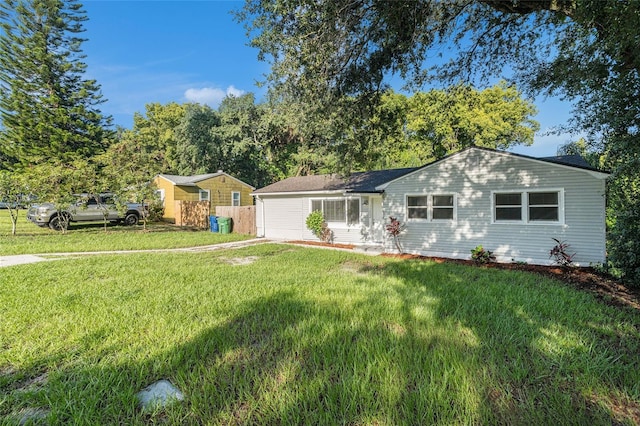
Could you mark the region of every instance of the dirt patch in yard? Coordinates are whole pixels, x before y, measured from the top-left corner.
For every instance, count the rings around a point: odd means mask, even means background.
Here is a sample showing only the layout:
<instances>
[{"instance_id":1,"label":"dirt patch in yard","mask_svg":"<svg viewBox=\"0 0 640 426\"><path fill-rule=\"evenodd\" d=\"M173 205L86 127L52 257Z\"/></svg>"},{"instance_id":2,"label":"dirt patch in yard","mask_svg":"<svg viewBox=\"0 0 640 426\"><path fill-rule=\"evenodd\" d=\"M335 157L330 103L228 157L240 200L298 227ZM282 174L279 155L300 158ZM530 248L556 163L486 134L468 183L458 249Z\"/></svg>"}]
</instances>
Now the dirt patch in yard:
<instances>
[{"instance_id":1,"label":"dirt patch in yard","mask_svg":"<svg viewBox=\"0 0 640 426\"><path fill-rule=\"evenodd\" d=\"M227 263L233 265L248 265L253 263L259 259L258 257L254 256L249 256L245 257L225 258L220 259Z\"/></svg>"}]
</instances>

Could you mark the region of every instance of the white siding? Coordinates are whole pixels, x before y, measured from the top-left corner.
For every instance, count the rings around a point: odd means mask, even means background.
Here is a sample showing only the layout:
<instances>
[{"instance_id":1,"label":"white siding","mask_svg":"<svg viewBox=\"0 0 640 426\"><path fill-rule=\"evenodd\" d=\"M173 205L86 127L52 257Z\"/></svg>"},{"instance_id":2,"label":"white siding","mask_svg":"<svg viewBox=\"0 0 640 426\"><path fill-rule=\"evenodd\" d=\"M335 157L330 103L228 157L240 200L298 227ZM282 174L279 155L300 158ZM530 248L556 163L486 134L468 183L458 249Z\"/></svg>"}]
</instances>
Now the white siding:
<instances>
[{"instance_id":1,"label":"white siding","mask_svg":"<svg viewBox=\"0 0 640 426\"><path fill-rule=\"evenodd\" d=\"M326 194L316 194L312 196L302 195L261 195L256 204L256 222L258 234L270 239L283 240L305 240L318 241L317 237L307 228L305 223L311 207L310 199L337 198L345 198L332 192ZM333 231L335 243L356 244L364 243L366 239L369 220L369 207L361 205L360 226L348 226L344 223L329 223L329 228Z\"/></svg>"},{"instance_id":2,"label":"white siding","mask_svg":"<svg viewBox=\"0 0 640 426\"><path fill-rule=\"evenodd\" d=\"M264 226L264 237L271 239L282 240L298 240L302 239L304 224L304 219L302 215L303 205L303 198L298 196L261 196L263 211L257 208L257 215L261 214L263 216L258 221Z\"/></svg>"},{"instance_id":3,"label":"white siding","mask_svg":"<svg viewBox=\"0 0 640 426\"><path fill-rule=\"evenodd\" d=\"M400 238L404 252L462 258L469 258L471 249L479 245L494 252L501 261L523 261L540 264L550 264L549 251L555 243L552 238L563 240L570 244L570 253L576 252L575 262L582 265L605 261L605 181L583 170L555 165L488 151L472 149L453 156L401 178L386 186L383 207L385 219L393 215L406 225L406 230ZM561 190L564 195L564 224L516 223L509 224L492 222L492 191L525 191L537 189ZM451 222L410 221L406 219L405 194L424 194L455 194L457 199L456 220ZM386 238L386 250L394 251L393 242Z\"/></svg>"}]
</instances>

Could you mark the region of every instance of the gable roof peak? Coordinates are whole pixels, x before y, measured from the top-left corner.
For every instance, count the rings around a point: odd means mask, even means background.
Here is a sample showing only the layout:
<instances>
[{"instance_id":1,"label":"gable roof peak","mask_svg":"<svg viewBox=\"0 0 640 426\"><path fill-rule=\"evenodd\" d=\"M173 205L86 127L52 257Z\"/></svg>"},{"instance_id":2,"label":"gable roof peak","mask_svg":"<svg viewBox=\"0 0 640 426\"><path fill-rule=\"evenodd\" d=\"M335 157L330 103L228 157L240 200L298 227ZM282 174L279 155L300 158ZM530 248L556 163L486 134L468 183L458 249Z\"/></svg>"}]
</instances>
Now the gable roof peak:
<instances>
[{"instance_id":1,"label":"gable roof peak","mask_svg":"<svg viewBox=\"0 0 640 426\"><path fill-rule=\"evenodd\" d=\"M201 181L215 177L221 176L225 176L230 178L254 189L254 187L226 173L219 169L216 173L212 173L193 175L187 176L164 174L157 175L167 180L175 185L182 186L197 186L196 184Z\"/></svg>"}]
</instances>

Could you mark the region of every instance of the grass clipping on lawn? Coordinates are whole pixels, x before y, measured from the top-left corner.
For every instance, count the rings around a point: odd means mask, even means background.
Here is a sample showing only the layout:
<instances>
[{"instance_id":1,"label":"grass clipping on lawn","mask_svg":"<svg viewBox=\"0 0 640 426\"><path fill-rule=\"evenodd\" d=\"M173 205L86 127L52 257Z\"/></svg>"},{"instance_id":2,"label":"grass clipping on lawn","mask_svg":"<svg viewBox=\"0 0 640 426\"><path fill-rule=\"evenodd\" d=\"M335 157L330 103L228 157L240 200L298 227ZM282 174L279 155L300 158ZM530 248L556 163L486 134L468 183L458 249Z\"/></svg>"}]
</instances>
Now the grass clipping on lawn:
<instances>
[{"instance_id":1,"label":"grass clipping on lawn","mask_svg":"<svg viewBox=\"0 0 640 426\"><path fill-rule=\"evenodd\" d=\"M267 244L234 250L204 253L111 255L0 269L0 347L0 421L12 422L26 408L47 414L49 424L146 424L153 422L208 424L513 424L599 424L639 422L640 314L635 310L609 306L593 296L534 274L420 260L405 260L279 244ZM184 392L185 400L152 414L138 409L135 394L146 386L164 378ZM28 385L41 376L47 378L36 386Z\"/></svg>"}]
</instances>

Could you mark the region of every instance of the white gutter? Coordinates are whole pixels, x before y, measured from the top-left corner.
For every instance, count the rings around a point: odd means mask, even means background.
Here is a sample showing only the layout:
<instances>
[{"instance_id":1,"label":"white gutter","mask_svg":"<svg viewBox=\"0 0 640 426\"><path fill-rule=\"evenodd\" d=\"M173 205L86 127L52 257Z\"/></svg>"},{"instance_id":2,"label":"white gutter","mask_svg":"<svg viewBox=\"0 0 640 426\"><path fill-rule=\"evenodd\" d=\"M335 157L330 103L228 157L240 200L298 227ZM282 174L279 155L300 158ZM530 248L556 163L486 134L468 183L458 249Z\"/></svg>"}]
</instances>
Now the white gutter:
<instances>
[{"instance_id":1,"label":"white gutter","mask_svg":"<svg viewBox=\"0 0 640 426\"><path fill-rule=\"evenodd\" d=\"M265 236L266 227L265 220L264 205L264 201L261 199L259 195L256 195L256 200L261 202L260 203L260 210L262 221L261 219L262 227L262 233L261 237Z\"/></svg>"},{"instance_id":2,"label":"white gutter","mask_svg":"<svg viewBox=\"0 0 640 426\"><path fill-rule=\"evenodd\" d=\"M321 190L317 191L298 191L282 192L260 193L254 193L249 194L257 197L260 196L266 196L289 195L306 195L329 194L346 194L345 190Z\"/></svg>"}]
</instances>

